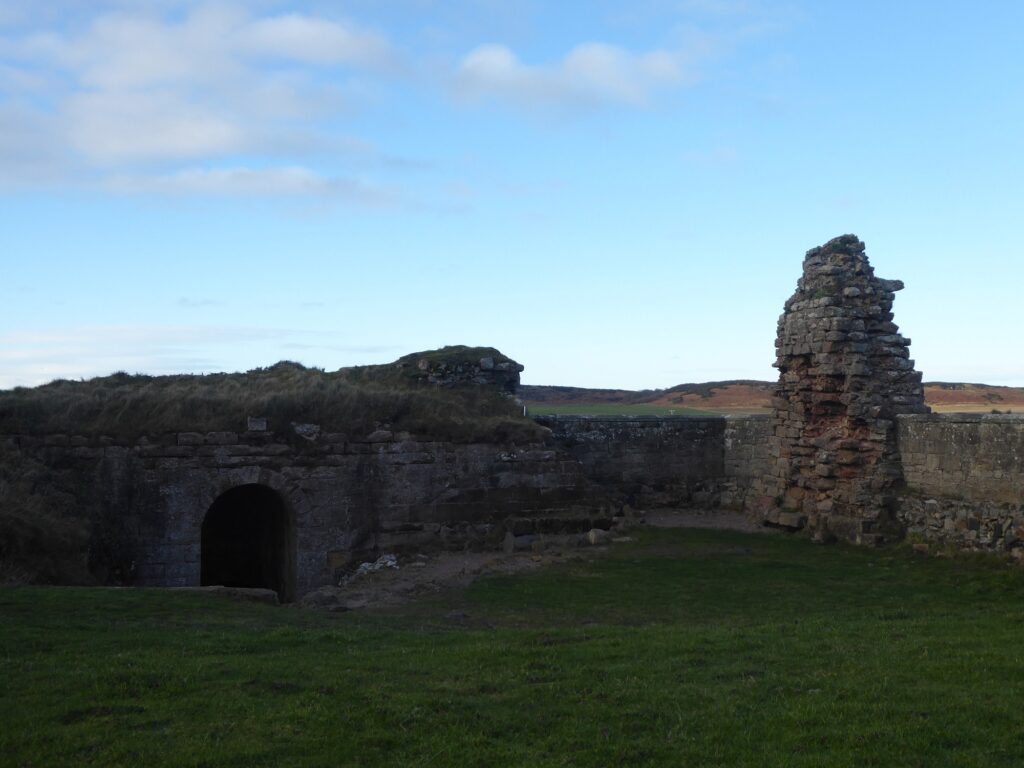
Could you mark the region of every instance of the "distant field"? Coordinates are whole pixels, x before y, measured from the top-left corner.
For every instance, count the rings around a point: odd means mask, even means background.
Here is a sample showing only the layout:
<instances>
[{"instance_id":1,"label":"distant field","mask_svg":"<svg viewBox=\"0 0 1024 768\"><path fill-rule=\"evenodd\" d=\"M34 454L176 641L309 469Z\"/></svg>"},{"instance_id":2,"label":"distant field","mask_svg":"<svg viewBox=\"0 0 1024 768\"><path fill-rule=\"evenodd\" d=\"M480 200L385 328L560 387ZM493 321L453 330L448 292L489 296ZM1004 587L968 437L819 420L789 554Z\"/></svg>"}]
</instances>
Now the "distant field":
<instances>
[{"instance_id":1,"label":"distant field","mask_svg":"<svg viewBox=\"0 0 1024 768\"><path fill-rule=\"evenodd\" d=\"M774 384L770 382L736 381L681 385L665 390L596 390L568 387L524 385L519 393L533 415L554 414L577 415L661 415L756 414L769 412ZM976 384L928 382L924 384L926 402L936 413L1024 413L1024 388L1004 387Z\"/></svg>"},{"instance_id":2,"label":"distant field","mask_svg":"<svg viewBox=\"0 0 1024 768\"><path fill-rule=\"evenodd\" d=\"M1020 766L1024 748L1024 667L1020 640L1024 619L1024 572L994 559L919 557L905 550L817 546L800 537L693 530L641 531L603 556L570 561L528 574L491 578L396 610L335 614L239 603L167 590L0 588L0 766L288 767L509 766L590 768L688 766L779 768Z\"/></svg>"},{"instance_id":3,"label":"distant field","mask_svg":"<svg viewBox=\"0 0 1024 768\"><path fill-rule=\"evenodd\" d=\"M1024 405L1019 404L1015 407L1008 407L1000 402L995 404L989 403L982 404L974 403L947 404L941 403L929 402L928 404L935 413L989 414L995 412L1007 414L1024 414Z\"/></svg>"}]
</instances>

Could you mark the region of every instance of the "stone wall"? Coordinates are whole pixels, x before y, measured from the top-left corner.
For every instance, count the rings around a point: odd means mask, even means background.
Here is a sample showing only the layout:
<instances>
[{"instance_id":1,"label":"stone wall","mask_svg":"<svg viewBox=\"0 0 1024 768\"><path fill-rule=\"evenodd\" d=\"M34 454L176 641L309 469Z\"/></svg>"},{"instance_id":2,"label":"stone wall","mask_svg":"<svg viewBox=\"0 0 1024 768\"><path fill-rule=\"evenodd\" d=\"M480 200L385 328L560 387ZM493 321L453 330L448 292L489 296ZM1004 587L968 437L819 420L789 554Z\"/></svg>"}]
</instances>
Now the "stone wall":
<instances>
[{"instance_id":1,"label":"stone wall","mask_svg":"<svg viewBox=\"0 0 1024 768\"><path fill-rule=\"evenodd\" d=\"M722 418L551 417L537 420L552 432L544 441L529 445L463 444L424 441L382 430L360 440L299 425L287 433L266 432L257 419L248 431L149 435L128 446L107 438L6 436L3 444L45 463L75 495L94 527L91 558L101 581L183 587L199 584L203 519L216 500L234 487L256 484L276 492L285 503L294 532L294 591L297 595L333 581L355 564L378 553L429 548L497 548L506 540L611 527L629 508L683 507L704 510L749 508L763 491L762 479L777 460L772 451L775 419L768 417ZM903 483L897 495L895 522L914 538L952 547L1024 553L1024 417L907 415L896 418Z\"/></svg>"},{"instance_id":2,"label":"stone wall","mask_svg":"<svg viewBox=\"0 0 1024 768\"><path fill-rule=\"evenodd\" d=\"M898 418L898 438L906 487L900 508L899 519L911 537L957 548L1010 551L1024 558L1024 416L1008 415L952 415L902 416Z\"/></svg>"},{"instance_id":3,"label":"stone wall","mask_svg":"<svg viewBox=\"0 0 1024 768\"><path fill-rule=\"evenodd\" d=\"M602 417L558 416L537 418L538 422L552 430L555 443L581 465L584 477L604 494L640 509L660 507L729 508L738 509L743 506L753 478L763 475L767 462L766 441L769 424L768 417Z\"/></svg>"},{"instance_id":4,"label":"stone wall","mask_svg":"<svg viewBox=\"0 0 1024 768\"><path fill-rule=\"evenodd\" d=\"M313 432L299 425L293 433L279 434L263 431L161 434L145 436L132 445L117 445L111 439L62 436L4 438L11 446L72 477L81 508L94 525L94 547L103 563L102 579L142 585L183 586L198 585L203 517L220 494L241 485L258 484L277 492L286 504L294 531L295 593L300 594L334 580L356 558L379 549L390 551L426 546L497 547L505 536L505 519L546 516L562 520L572 518L575 529L589 530L592 515L606 520L612 512L595 507L577 463L547 445L464 444L417 441L403 435L353 440L344 435Z\"/></svg>"},{"instance_id":5,"label":"stone wall","mask_svg":"<svg viewBox=\"0 0 1024 768\"><path fill-rule=\"evenodd\" d=\"M717 504L717 480L723 473L723 445L725 420L721 418L663 417L604 417L553 416L537 418L538 423L551 429L554 442L579 464L584 475L591 484L637 508L697 505L709 506Z\"/></svg>"},{"instance_id":6,"label":"stone wall","mask_svg":"<svg viewBox=\"0 0 1024 768\"><path fill-rule=\"evenodd\" d=\"M719 482L720 506L727 509L742 510L750 506L759 490L762 478L771 470L773 458L769 450L769 442L772 432L773 422L770 416L749 416L745 417L731 417L725 420L722 475Z\"/></svg>"},{"instance_id":7,"label":"stone wall","mask_svg":"<svg viewBox=\"0 0 1024 768\"><path fill-rule=\"evenodd\" d=\"M298 424L286 433L266 431L265 420L250 419L247 431L148 435L127 446L105 437L59 436L7 436L4 443L58 471L93 530L92 563L100 580L143 585L190 586L200 583L203 520L217 499L234 488L256 484L276 493L286 506L294 534L289 561L294 569L293 592L298 595L335 580L351 565L376 553L431 548L498 548L509 534L515 537L582 533L594 527L609 528L633 509L664 507L741 507L753 477L762 471L767 419L558 417L538 420L551 431L544 441L528 445L470 444L425 441L383 430L361 438L323 432L313 424Z\"/></svg>"}]
</instances>

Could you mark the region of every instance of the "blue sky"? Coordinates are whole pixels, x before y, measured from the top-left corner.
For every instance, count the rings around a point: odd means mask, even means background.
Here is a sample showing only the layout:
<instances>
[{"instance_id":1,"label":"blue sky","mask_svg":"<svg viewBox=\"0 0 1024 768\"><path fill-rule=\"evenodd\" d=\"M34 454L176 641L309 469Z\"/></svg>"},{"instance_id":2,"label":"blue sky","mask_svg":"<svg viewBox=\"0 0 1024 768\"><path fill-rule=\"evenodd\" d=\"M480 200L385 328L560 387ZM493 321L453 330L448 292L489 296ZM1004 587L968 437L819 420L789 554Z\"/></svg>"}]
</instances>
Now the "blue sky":
<instances>
[{"instance_id":1,"label":"blue sky","mask_svg":"<svg viewBox=\"0 0 1024 768\"><path fill-rule=\"evenodd\" d=\"M5 2L0 7L0 388L119 371L157 373L244 370L288 359L327 368L388 361L412 351L452 344L493 345L525 364L524 383L641 388L734 378L773 379L774 325L809 248L845 232L861 236L879 276L905 280L894 313L925 379L1024 385L1019 221L1024 207L1024 3L657 0L625 2L386 2Z\"/></svg>"}]
</instances>

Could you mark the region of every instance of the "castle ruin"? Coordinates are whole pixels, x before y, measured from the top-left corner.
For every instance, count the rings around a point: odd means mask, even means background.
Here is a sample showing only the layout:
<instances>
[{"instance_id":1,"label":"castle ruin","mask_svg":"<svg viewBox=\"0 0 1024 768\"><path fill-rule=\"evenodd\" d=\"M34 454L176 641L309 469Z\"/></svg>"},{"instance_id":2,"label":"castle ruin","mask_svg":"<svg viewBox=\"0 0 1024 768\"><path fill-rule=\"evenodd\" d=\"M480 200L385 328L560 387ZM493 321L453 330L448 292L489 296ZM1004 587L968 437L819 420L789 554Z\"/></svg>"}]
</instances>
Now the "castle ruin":
<instances>
[{"instance_id":1,"label":"castle ruin","mask_svg":"<svg viewBox=\"0 0 1024 768\"><path fill-rule=\"evenodd\" d=\"M377 553L437 547L450 549L543 546L545 537L612 528L633 509L674 508L681 514L715 515L717 510L742 510L758 521L794 530L807 529L816 539L875 544L909 535L926 544L1004 553L1024 559L1024 419L1014 416L930 415L904 338L893 321L892 301L902 282L875 278L861 241L847 234L807 253L801 278L779 321L776 364L780 373L770 417L553 417L537 419L548 431L531 442L457 442L388 430L328 432L313 424L279 424L253 417L235 431L146 433L131 440L77 434L0 434L0 449L40 462L74 494L78 511L90 531L90 562L99 581L150 586L192 586L224 582L272 588L286 601L337 580L356 563ZM470 367L474 386L515 387L521 366L485 358ZM408 364L437 386L458 386L451 371L424 361Z\"/></svg>"}]
</instances>

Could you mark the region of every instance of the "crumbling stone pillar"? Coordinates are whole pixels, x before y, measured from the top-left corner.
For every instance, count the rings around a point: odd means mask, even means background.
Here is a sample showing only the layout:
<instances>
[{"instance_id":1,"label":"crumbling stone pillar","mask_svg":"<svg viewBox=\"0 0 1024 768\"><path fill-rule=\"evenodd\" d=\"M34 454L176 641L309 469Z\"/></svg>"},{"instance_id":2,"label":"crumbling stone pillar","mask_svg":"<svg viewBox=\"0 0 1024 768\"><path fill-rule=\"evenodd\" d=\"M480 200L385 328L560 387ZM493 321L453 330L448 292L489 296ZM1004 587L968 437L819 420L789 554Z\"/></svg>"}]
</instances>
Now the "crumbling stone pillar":
<instances>
[{"instance_id":1,"label":"crumbling stone pillar","mask_svg":"<svg viewBox=\"0 0 1024 768\"><path fill-rule=\"evenodd\" d=\"M904 288L902 281L876 278L859 238L845 234L807 252L796 293L787 301L778 325L776 366L781 374L773 399L773 431L770 449L774 462L763 485L759 511L764 521L792 528L808 528L820 539L836 537L863 543L877 543L898 533L895 510L902 471L896 444L896 414L927 413L920 376L909 357L910 340L900 336L891 311L895 291Z\"/></svg>"}]
</instances>

